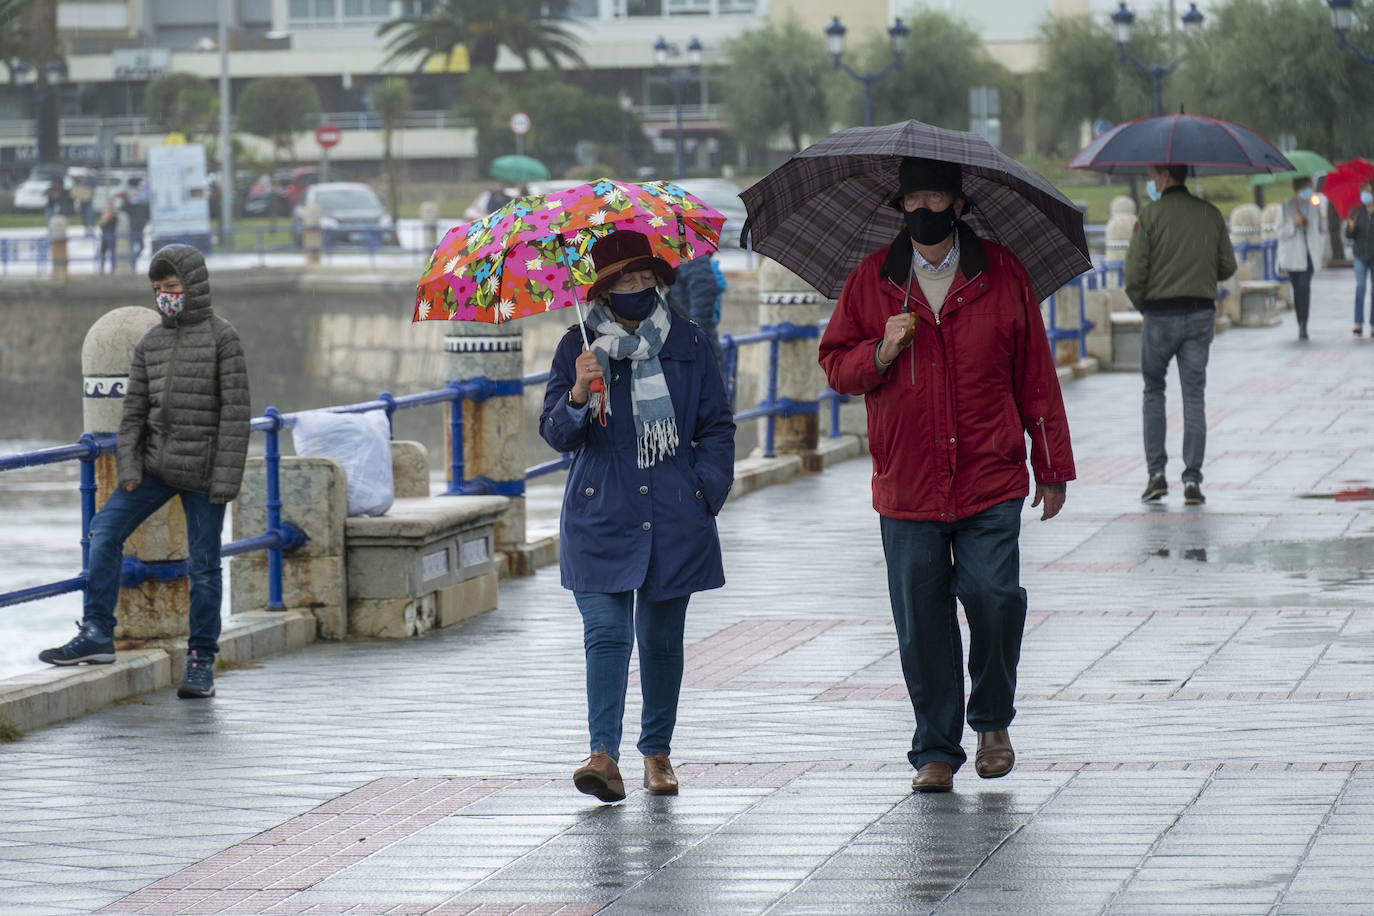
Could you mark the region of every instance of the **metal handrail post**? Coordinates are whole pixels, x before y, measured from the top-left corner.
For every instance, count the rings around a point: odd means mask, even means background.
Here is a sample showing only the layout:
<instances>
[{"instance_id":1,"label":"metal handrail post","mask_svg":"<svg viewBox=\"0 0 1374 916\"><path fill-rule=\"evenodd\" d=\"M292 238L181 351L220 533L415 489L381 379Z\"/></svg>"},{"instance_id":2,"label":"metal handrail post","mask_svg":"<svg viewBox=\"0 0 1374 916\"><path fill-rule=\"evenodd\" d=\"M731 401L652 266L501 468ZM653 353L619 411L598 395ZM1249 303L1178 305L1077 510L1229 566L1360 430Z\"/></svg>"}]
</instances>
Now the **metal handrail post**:
<instances>
[{"instance_id":1,"label":"metal handrail post","mask_svg":"<svg viewBox=\"0 0 1374 916\"><path fill-rule=\"evenodd\" d=\"M274 546L268 548L268 579L269 595L266 609L270 611L284 610L282 599L282 552L280 539L282 532L279 478L280 455L279 446L279 431L282 426L282 419L279 411L273 406L269 406L263 413L273 422L266 432L265 466L266 488L266 512L268 533L279 537Z\"/></svg>"},{"instance_id":2,"label":"metal handrail post","mask_svg":"<svg viewBox=\"0 0 1374 916\"><path fill-rule=\"evenodd\" d=\"M89 572L90 530L95 511L97 488L94 463L101 451L95 436L88 432L81 435L80 442L88 447L88 455L80 459L81 463L79 484L82 516L82 535L80 540L82 556L81 577L86 577Z\"/></svg>"},{"instance_id":3,"label":"metal handrail post","mask_svg":"<svg viewBox=\"0 0 1374 916\"><path fill-rule=\"evenodd\" d=\"M462 495L465 470L463 455L464 439L463 403L465 394L462 383L458 381L450 381L447 387L455 393L450 403L449 433L450 465L447 495Z\"/></svg>"},{"instance_id":4,"label":"metal handrail post","mask_svg":"<svg viewBox=\"0 0 1374 916\"><path fill-rule=\"evenodd\" d=\"M775 333L769 343L769 368L767 400L770 412L766 419L765 448L763 456L769 458L775 457L774 441L776 416L770 411L777 403L778 381L778 369L780 349L780 334Z\"/></svg>"}]
</instances>

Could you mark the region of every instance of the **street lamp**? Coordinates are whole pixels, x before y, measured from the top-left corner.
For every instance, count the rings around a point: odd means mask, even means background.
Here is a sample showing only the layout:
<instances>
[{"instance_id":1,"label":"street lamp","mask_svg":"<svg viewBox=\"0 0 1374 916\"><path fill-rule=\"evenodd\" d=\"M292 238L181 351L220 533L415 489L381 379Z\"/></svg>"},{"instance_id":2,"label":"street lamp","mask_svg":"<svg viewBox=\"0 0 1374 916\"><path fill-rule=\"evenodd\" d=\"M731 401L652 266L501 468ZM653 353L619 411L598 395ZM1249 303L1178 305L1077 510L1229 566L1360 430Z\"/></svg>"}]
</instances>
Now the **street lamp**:
<instances>
[{"instance_id":1,"label":"street lamp","mask_svg":"<svg viewBox=\"0 0 1374 916\"><path fill-rule=\"evenodd\" d=\"M860 74L840 60L845 48L845 36L848 30L841 22L838 16L834 16L831 23L824 30L826 36L828 49L832 56L833 67L846 73L864 85L864 126L872 126L872 85L896 69L901 69L910 29L897 17L888 31L891 44L892 62L879 72Z\"/></svg>"},{"instance_id":2,"label":"street lamp","mask_svg":"<svg viewBox=\"0 0 1374 916\"><path fill-rule=\"evenodd\" d=\"M1152 80L1153 114L1157 116L1162 114L1161 86L1163 77L1175 71L1180 64L1177 60L1168 65L1146 65L1128 53L1125 46L1130 42L1135 16L1123 1L1111 16L1114 38L1117 46L1119 61L1132 63L1140 73L1150 76ZM1197 8L1196 3L1190 3L1189 9L1181 18L1186 33L1195 34L1199 31L1204 20L1204 16Z\"/></svg>"},{"instance_id":3,"label":"street lamp","mask_svg":"<svg viewBox=\"0 0 1374 916\"><path fill-rule=\"evenodd\" d=\"M1353 0L1328 0L1331 16L1333 30L1336 34L1339 47L1350 50L1365 63L1374 64L1374 54L1367 53L1347 40L1346 34L1353 24Z\"/></svg>"},{"instance_id":4,"label":"street lamp","mask_svg":"<svg viewBox=\"0 0 1374 916\"><path fill-rule=\"evenodd\" d=\"M668 44L661 35L652 47L656 72L667 79L673 90L675 119L675 179L685 178L685 144L682 111L682 90L684 86L698 80L703 46L694 35L686 46L688 64L684 67L668 67L669 56L676 57L679 53L677 48Z\"/></svg>"}]
</instances>

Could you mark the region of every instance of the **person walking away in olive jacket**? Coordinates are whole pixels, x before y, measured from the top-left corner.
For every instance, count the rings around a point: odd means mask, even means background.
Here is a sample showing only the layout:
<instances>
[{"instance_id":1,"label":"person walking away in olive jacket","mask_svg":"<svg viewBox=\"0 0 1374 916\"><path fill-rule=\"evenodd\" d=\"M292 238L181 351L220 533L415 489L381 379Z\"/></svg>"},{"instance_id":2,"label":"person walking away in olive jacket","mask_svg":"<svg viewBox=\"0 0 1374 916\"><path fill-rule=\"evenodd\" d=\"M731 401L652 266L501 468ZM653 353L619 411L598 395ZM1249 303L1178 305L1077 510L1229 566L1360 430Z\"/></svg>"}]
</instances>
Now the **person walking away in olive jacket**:
<instances>
[{"instance_id":1,"label":"person walking away in olive jacket","mask_svg":"<svg viewBox=\"0 0 1374 916\"><path fill-rule=\"evenodd\" d=\"M1374 267L1374 181L1367 181L1360 188L1360 205L1352 209L1345 223L1344 234L1352 243L1352 259L1355 275L1354 336L1363 336L1364 303L1367 278ZM1371 336L1374 336L1374 302L1371 302L1370 314Z\"/></svg>"},{"instance_id":2,"label":"person walking away in olive jacket","mask_svg":"<svg viewBox=\"0 0 1374 916\"><path fill-rule=\"evenodd\" d=\"M1148 478L1142 501L1157 501L1168 493L1167 475L1165 387L1169 361L1177 359L1183 407L1184 504L1195 505L1205 502L1201 487L1206 440L1205 390L1207 365L1215 324L1215 305L1219 282L1232 276L1238 268L1225 219L1214 205L1191 194L1186 188L1187 164L1153 165L1148 170L1154 201L1142 209L1128 248L1123 270L1126 295L1142 315L1141 370L1144 383L1142 423Z\"/></svg>"},{"instance_id":3,"label":"person walking away in olive jacket","mask_svg":"<svg viewBox=\"0 0 1374 916\"><path fill-rule=\"evenodd\" d=\"M177 691L180 698L214 696L213 669L221 626L222 577L220 563L221 534L226 504L239 494L251 426L248 378L240 340L232 325L212 311L208 273L202 253L188 245L172 244L155 252L148 272L161 320L135 345L117 444L117 487L90 525L90 555L83 616L78 635L65 645L40 652L39 660L56 665L109 664L115 660L115 619L124 541L144 520L173 497L180 497L187 524L190 576L189 636L185 675Z\"/></svg>"}]
</instances>

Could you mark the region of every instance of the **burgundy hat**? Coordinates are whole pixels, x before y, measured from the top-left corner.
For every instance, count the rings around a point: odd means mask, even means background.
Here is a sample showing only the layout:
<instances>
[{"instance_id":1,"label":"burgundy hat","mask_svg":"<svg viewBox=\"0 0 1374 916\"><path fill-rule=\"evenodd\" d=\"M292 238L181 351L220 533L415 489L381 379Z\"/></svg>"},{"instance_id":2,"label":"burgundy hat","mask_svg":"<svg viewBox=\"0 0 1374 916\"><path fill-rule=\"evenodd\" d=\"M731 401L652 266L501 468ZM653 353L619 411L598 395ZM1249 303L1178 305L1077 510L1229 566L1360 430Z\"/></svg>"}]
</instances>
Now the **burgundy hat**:
<instances>
[{"instance_id":1,"label":"burgundy hat","mask_svg":"<svg viewBox=\"0 0 1374 916\"><path fill-rule=\"evenodd\" d=\"M594 301L602 297L624 272L651 269L663 285L673 285L676 273L668 262L654 255L650 242L644 234L631 230L616 230L598 239L591 247L590 254L598 278L588 290L587 301Z\"/></svg>"}]
</instances>

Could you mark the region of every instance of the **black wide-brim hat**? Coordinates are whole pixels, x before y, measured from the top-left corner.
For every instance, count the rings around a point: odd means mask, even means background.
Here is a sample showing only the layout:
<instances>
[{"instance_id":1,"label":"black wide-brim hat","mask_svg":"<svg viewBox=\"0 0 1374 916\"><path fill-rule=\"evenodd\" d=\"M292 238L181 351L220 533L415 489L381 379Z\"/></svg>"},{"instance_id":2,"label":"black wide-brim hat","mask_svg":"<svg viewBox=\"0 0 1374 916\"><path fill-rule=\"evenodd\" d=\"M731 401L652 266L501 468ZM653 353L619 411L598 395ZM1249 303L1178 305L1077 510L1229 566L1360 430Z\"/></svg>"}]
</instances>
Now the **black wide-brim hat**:
<instances>
[{"instance_id":1,"label":"black wide-brim hat","mask_svg":"<svg viewBox=\"0 0 1374 916\"><path fill-rule=\"evenodd\" d=\"M917 157L904 157L899 167L899 190L889 203L892 208L902 211L902 200L906 194L916 191L947 191L957 196L963 196L963 182L962 167L957 163Z\"/></svg>"},{"instance_id":2,"label":"black wide-brim hat","mask_svg":"<svg viewBox=\"0 0 1374 916\"><path fill-rule=\"evenodd\" d=\"M587 301L591 302L603 297L624 272L651 269L663 285L670 286L675 282L675 271L667 261L654 255L652 247L646 235L633 230L616 230L598 239L591 247L590 256L598 277L587 292Z\"/></svg>"}]
</instances>

